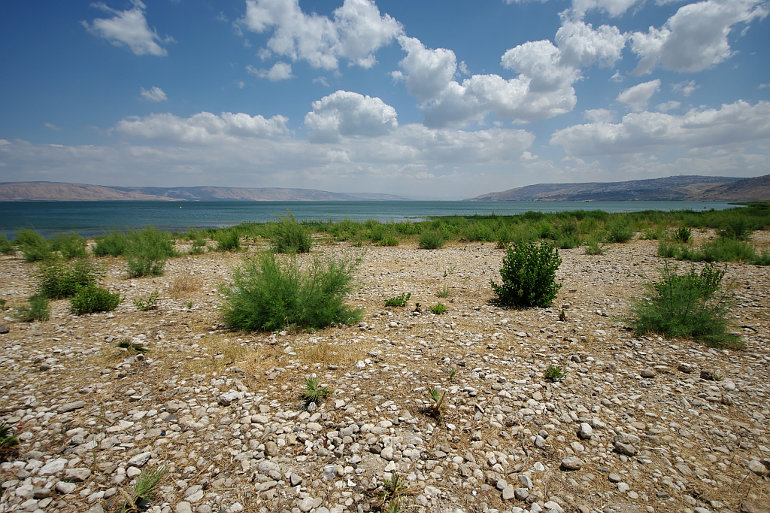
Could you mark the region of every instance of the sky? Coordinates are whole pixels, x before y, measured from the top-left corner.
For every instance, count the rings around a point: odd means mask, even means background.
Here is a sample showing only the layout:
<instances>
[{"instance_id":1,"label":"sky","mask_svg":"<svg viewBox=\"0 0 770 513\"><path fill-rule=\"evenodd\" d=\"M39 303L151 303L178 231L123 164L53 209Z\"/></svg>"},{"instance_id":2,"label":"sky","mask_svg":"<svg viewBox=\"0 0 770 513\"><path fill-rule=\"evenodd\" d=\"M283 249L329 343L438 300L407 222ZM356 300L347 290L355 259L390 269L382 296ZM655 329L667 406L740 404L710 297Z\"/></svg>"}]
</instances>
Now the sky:
<instances>
[{"instance_id":1,"label":"sky","mask_svg":"<svg viewBox=\"0 0 770 513\"><path fill-rule=\"evenodd\" d=\"M0 1L0 182L40 180L122 186L159 186L296 187L331 191L387 193L414 199L461 199L529 184L643 179L688 174L747 177L770 174L770 3L766 0L335 0L106 0L102 2Z\"/></svg>"}]
</instances>

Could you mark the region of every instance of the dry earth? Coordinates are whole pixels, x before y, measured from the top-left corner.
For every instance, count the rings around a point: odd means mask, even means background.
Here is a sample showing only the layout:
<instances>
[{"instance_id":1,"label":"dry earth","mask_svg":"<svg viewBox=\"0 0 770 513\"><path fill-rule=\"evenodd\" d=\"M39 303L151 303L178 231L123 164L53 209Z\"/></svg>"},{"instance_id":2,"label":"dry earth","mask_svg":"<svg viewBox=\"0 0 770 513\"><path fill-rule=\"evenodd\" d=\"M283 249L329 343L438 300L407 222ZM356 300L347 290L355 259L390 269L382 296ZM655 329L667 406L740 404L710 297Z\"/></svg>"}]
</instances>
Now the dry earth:
<instances>
[{"instance_id":1,"label":"dry earth","mask_svg":"<svg viewBox=\"0 0 770 513\"><path fill-rule=\"evenodd\" d=\"M68 301L54 302L50 321L24 324L5 313L9 333L0 335L0 416L21 439L20 455L0 465L0 511L113 513L143 467L162 464L169 468L149 512L333 512L378 511L382 506L383 481L395 473L408 484L400 506L408 512L768 512L770 507L770 276L767 268L730 263L727 275L736 293L735 324L747 343L744 351L715 350L688 340L633 336L622 319L630 299L643 295L642 282L657 277L661 265L655 240L609 246L601 256L586 256L583 249L563 250L558 279L563 285L552 308L515 311L493 307L489 279L498 278L503 251L490 244L461 244L430 251L409 247L357 249L344 244L317 245L313 253L362 257L357 274L360 287L349 302L366 310L362 324L306 333L252 334L227 331L217 311L222 300L217 289L244 256L215 253L172 259L160 278L126 279L122 259L101 260L108 272L103 284L126 297L116 311L78 317L68 312ZM13 307L34 290L31 265L14 256L0 259L1 296ZM306 411L299 397L305 377L315 374L333 393L316 411ZM424 413L429 403L426 385L448 390L441 423ZM124 337L147 347L148 355L136 357L114 346ZM159 309L141 313L132 302L158 290ZM384 308L384 299L411 291L409 308ZM551 363L567 371L564 381L551 383L542 376ZM440 301L449 307L442 316L426 309ZM422 313L413 313L415 301L423 305ZM765 245L770 233L756 234ZM446 286L449 297L437 297Z\"/></svg>"}]
</instances>

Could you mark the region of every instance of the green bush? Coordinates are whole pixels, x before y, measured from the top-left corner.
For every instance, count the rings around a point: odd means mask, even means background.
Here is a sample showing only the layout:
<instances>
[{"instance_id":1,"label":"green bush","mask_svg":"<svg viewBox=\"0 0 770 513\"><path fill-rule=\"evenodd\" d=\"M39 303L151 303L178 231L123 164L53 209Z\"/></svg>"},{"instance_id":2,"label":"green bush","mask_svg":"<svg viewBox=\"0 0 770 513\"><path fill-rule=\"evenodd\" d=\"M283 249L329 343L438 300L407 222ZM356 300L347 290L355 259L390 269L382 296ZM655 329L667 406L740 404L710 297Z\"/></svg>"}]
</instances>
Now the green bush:
<instances>
[{"instance_id":1,"label":"green bush","mask_svg":"<svg viewBox=\"0 0 770 513\"><path fill-rule=\"evenodd\" d=\"M546 307L551 304L561 286L555 282L555 274L561 262L558 251L551 243L543 241L539 244L532 242L509 247L500 270L502 284L498 285L492 279L491 284L500 304L509 307L531 307L535 306Z\"/></svg>"},{"instance_id":2,"label":"green bush","mask_svg":"<svg viewBox=\"0 0 770 513\"><path fill-rule=\"evenodd\" d=\"M566 372L559 366L549 365L544 374L544 377L548 380L552 382L557 382L562 380L566 376Z\"/></svg>"},{"instance_id":3,"label":"green bush","mask_svg":"<svg viewBox=\"0 0 770 513\"><path fill-rule=\"evenodd\" d=\"M597 256L603 254L604 250L599 242L598 238L592 235L587 241L585 249L585 254L593 256Z\"/></svg>"},{"instance_id":4,"label":"green bush","mask_svg":"<svg viewBox=\"0 0 770 513\"><path fill-rule=\"evenodd\" d=\"M95 256L104 256L108 255L113 256L119 256L124 254L128 245L128 236L122 232L105 233L101 238L97 240L95 245L92 251Z\"/></svg>"},{"instance_id":5,"label":"green bush","mask_svg":"<svg viewBox=\"0 0 770 513\"><path fill-rule=\"evenodd\" d=\"M146 228L139 231L132 231L128 237L128 242L125 252L128 273L131 277L156 276L163 274L163 268L167 259L176 255L170 235L153 228Z\"/></svg>"},{"instance_id":6,"label":"green bush","mask_svg":"<svg viewBox=\"0 0 770 513\"><path fill-rule=\"evenodd\" d=\"M742 241L748 240L753 230L753 227L748 219L744 216L734 216L728 218L721 223L719 227L719 233L720 237Z\"/></svg>"},{"instance_id":7,"label":"green bush","mask_svg":"<svg viewBox=\"0 0 770 513\"><path fill-rule=\"evenodd\" d=\"M7 255L11 255L15 253L16 250L13 244L9 241L4 233L0 233L0 253Z\"/></svg>"},{"instance_id":8,"label":"green bush","mask_svg":"<svg viewBox=\"0 0 770 513\"><path fill-rule=\"evenodd\" d=\"M290 211L276 225L273 232L271 240L274 252L292 254L309 252L312 246L312 236L309 230L298 222Z\"/></svg>"},{"instance_id":9,"label":"green bush","mask_svg":"<svg viewBox=\"0 0 770 513\"><path fill-rule=\"evenodd\" d=\"M75 296L70 299L70 310L77 315L82 315L88 313L111 311L117 307L121 300L120 295L94 285L90 285L79 289Z\"/></svg>"},{"instance_id":10,"label":"green bush","mask_svg":"<svg viewBox=\"0 0 770 513\"><path fill-rule=\"evenodd\" d=\"M693 266L687 274L677 274L675 267L665 265L662 271L660 280L644 284L650 296L633 302L629 311L629 322L637 334L657 333L673 337L690 337L704 342L711 346L740 348L742 344L739 338L728 331L731 325L727 317L732 297L721 289L721 284L725 271L709 263L698 273Z\"/></svg>"},{"instance_id":11,"label":"green bush","mask_svg":"<svg viewBox=\"0 0 770 513\"><path fill-rule=\"evenodd\" d=\"M438 249L444 246L445 242L446 242L444 236L440 231L436 230L428 230L423 232L419 235L418 242L420 248L425 249Z\"/></svg>"},{"instance_id":12,"label":"green bush","mask_svg":"<svg viewBox=\"0 0 770 513\"><path fill-rule=\"evenodd\" d=\"M272 252L248 260L234 272L231 284L222 286L221 290L225 297L222 312L226 323L235 329L251 331L274 331L290 327L318 329L338 323L348 324L360 319L361 311L352 309L343 303L345 298L352 289L353 272L356 266L355 262L333 259L322 261L316 257L306 270L302 270L294 257L283 265Z\"/></svg>"},{"instance_id":13,"label":"green bush","mask_svg":"<svg viewBox=\"0 0 770 513\"><path fill-rule=\"evenodd\" d=\"M390 298L385 301L385 307L404 307L407 305L408 301L411 297L411 293L403 293L399 295Z\"/></svg>"},{"instance_id":14,"label":"green bush","mask_svg":"<svg viewBox=\"0 0 770 513\"><path fill-rule=\"evenodd\" d=\"M138 310L143 311L148 311L157 309L157 305L159 293L155 289L150 295L145 298L138 298L133 301Z\"/></svg>"},{"instance_id":15,"label":"green bush","mask_svg":"<svg viewBox=\"0 0 770 513\"><path fill-rule=\"evenodd\" d=\"M239 234L237 230L230 228L232 229L222 230L216 234L215 239L217 242L217 251L239 251L241 247Z\"/></svg>"},{"instance_id":16,"label":"green bush","mask_svg":"<svg viewBox=\"0 0 770 513\"><path fill-rule=\"evenodd\" d=\"M689 242L692 234L690 229L682 224L673 234L673 240L680 243L685 243Z\"/></svg>"},{"instance_id":17,"label":"green bush","mask_svg":"<svg viewBox=\"0 0 770 513\"><path fill-rule=\"evenodd\" d=\"M445 305L440 302L435 305L428 308L433 313L437 315L439 315L445 313L447 309Z\"/></svg>"},{"instance_id":18,"label":"green bush","mask_svg":"<svg viewBox=\"0 0 770 513\"><path fill-rule=\"evenodd\" d=\"M66 233L60 233L55 236L51 242L51 246L54 251L59 251L62 257L68 260L76 258L86 258L86 240L81 236L76 233L64 234Z\"/></svg>"},{"instance_id":19,"label":"green bush","mask_svg":"<svg viewBox=\"0 0 770 513\"><path fill-rule=\"evenodd\" d=\"M82 258L69 263L58 261L51 261L41 264L37 272L39 281L38 294L47 298L54 299L70 297L76 294L80 288L88 286L95 285L102 275L102 271L96 267L94 263L86 258Z\"/></svg>"},{"instance_id":20,"label":"green bush","mask_svg":"<svg viewBox=\"0 0 770 513\"><path fill-rule=\"evenodd\" d=\"M0 462L3 462L19 455L19 441L17 437L11 434L11 427L3 421L0 421Z\"/></svg>"},{"instance_id":21,"label":"green bush","mask_svg":"<svg viewBox=\"0 0 770 513\"><path fill-rule=\"evenodd\" d=\"M607 241L613 243L624 243L630 241L634 235L634 229L628 222L621 218L617 218L607 224L606 228L607 232Z\"/></svg>"},{"instance_id":22,"label":"green bush","mask_svg":"<svg viewBox=\"0 0 770 513\"><path fill-rule=\"evenodd\" d=\"M24 322L30 322L38 320L44 321L49 319L50 313L50 307L48 299L44 296L40 295L35 295L29 298L29 304L17 308L16 314L16 318Z\"/></svg>"},{"instance_id":23,"label":"green bush","mask_svg":"<svg viewBox=\"0 0 770 513\"><path fill-rule=\"evenodd\" d=\"M25 260L29 262L48 260L54 257L50 243L39 233L32 230L24 229L19 231L16 237L16 244L21 251Z\"/></svg>"}]
</instances>

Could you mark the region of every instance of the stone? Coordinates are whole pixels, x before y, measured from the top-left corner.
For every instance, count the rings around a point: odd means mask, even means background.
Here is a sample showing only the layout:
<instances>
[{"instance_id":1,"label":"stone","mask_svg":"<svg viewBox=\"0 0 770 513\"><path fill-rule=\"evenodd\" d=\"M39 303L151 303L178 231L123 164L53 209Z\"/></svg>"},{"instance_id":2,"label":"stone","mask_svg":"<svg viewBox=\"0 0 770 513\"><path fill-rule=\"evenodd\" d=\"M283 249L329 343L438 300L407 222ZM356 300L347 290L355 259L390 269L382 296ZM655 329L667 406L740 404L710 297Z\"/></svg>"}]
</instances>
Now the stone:
<instances>
[{"instance_id":1,"label":"stone","mask_svg":"<svg viewBox=\"0 0 770 513\"><path fill-rule=\"evenodd\" d=\"M578 434L579 438L586 440L591 438L593 435L593 429L590 424L584 422L579 425Z\"/></svg>"},{"instance_id":2,"label":"stone","mask_svg":"<svg viewBox=\"0 0 770 513\"><path fill-rule=\"evenodd\" d=\"M579 458L575 456L570 456L562 459L560 467L562 470L566 470L570 471L579 470L585 463Z\"/></svg>"},{"instance_id":3,"label":"stone","mask_svg":"<svg viewBox=\"0 0 770 513\"><path fill-rule=\"evenodd\" d=\"M55 488L56 491L64 495L68 494L74 491L78 487L73 483L61 481L56 483Z\"/></svg>"},{"instance_id":4,"label":"stone","mask_svg":"<svg viewBox=\"0 0 770 513\"><path fill-rule=\"evenodd\" d=\"M193 513L191 503L187 501L181 501L176 505L175 510L176 513Z\"/></svg>"},{"instance_id":5,"label":"stone","mask_svg":"<svg viewBox=\"0 0 770 513\"><path fill-rule=\"evenodd\" d=\"M58 458L53 460L46 464L40 469L39 474L40 476L52 475L60 473L64 469L68 462L65 458Z\"/></svg>"},{"instance_id":6,"label":"stone","mask_svg":"<svg viewBox=\"0 0 770 513\"><path fill-rule=\"evenodd\" d=\"M750 471L760 476L764 476L770 474L770 470L760 461L755 459L749 461L748 467Z\"/></svg>"},{"instance_id":7,"label":"stone","mask_svg":"<svg viewBox=\"0 0 770 513\"><path fill-rule=\"evenodd\" d=\"M7 334L11 331L10 330L9 326L5 325L0 325L0 334Z\"/></svg>"},{"instance_id":8,"label":"stone","mask_svg":"<svg viewBox=\"0 0 770 513\"><path fill-rule=\"evenodd\" d=\"M134 456L128 461L128 465L136 467L142 467L148 462L152 455L152 452L143 452Z\"/></svg>"},{"instance_id":9,"label":"stone","mask_svg":"<svg viewBox=\"0 0 770 513\"><path fill-rule=\"evenodd\" d=\"M641 377L646 378L654 378L656 374L656 371L652 368L645 368L640 371L640 373Z\"/></svg>"},{"instance_id":10,"label":"stone","mask_svg":"<svg viewBox=\"0 0 770 513\"><path fill-rule=\"evenodd\" d=\"M75 482L82 482L87 480L91 475L91 470L87 468L73 468L71 469L66 469L64 475L64 479L68 481Z\"/></svg>"},{"instance_id":11,"label":"stone","mask_svg":"<svg viewBox=\"0 0 770 513\"><path fill-rule=\"evenodd\" d=\"M629 443L619 440L615 440L614 444L614 449L617 453L628 456L632 456L636 455L638 451L634 446Z\"/></svg>"},{"instance_id":12,"label":"stone","mask_svg":"<svg viewBox=\"0 0 770 513\"><path fill-rule=\"evenodd\" d=\"M502 491L502 499L507 501L513 499L515 496L515 490L513 486L514 485L506 485Z\"/></svg>"},{"instance_id":13,"label":"stone","mask_svg":"<svg viewBox=\"0 0 770 513\"><path fill-rule=\"evenodd\" d=\"M748 499L741 502L740 513L770 513L770 506L763 506L759 504L754 501Z\"/></svg>"},{"instance_id":14,"label":"stone","mask_svg":"<svg viewBox=\"0 0 770 513\"><path fill-rule=\"evenodd\" d=\"M60 413L65 413L84 408L86 405L85 401L79 400L67 403L66 403L58 407L57 410Z\"/></svg>"}]
</instances>

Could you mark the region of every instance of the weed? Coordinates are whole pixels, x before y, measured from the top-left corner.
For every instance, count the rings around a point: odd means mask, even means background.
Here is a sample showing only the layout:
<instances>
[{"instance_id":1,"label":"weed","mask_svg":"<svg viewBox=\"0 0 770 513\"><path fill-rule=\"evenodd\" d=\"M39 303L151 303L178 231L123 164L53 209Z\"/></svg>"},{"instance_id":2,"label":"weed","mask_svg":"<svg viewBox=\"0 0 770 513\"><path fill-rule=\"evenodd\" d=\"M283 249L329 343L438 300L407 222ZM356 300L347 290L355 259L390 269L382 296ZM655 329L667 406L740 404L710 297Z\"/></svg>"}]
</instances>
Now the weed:
<instances>
[{"instance_id":1,"label":"weed","mask_svg":"<svg viewBox=\"0 0 770 513\"><path fill-rule=\"evenodd\" d=\"M28 229L24 229L19 231L16 237L16 244L21 251L25 260L29 262L34 262L48 260L54 257L50 243L39 233Z\"/></svg>"},{"instance_id":2,"label":"weed","mask_svg":"<svg viewBox=\"0 0 770 513\"><path fill-rule=\"evenodd\" d=\"M333 393L327 388L320 386L318 378L314 376L305 377L304 385L305 389L301 397L304 402L306 407L312 403L317 404L321 401Z\"/></svg>"},{"instance_id":3,"label":"weed","mask_svg":"<svg viewBox=\"0 0 770 513\"><path fill-rule=\"evenodd\" d=\"M139 311L148 311L157 309L157 304L159 292L155 289L150 295L145 298L139 298L132 301Z\"/></svg>"},{"instance_id":4,"label":"weed","mask_svg":"<svg viewBox=\"0 0 770 513\"><path fill-rule=\"evenodd\" d=\"M193 308L193 301L188 301L186 304L186 308L189 310Z\"/></svg>"},{"instance_id":5,"label":"weed","mask_svg":"<svg viewBox=\"0 0 770 513\"><path fill-rule=\"evenodd\" d=\"M221 230L216 234L215 239L217 241L217 245L216 249L219 251L238 251L241 249L239 232L236 229L233 228L225 230Z\"/></svg>"},{"instance_id":6,"label":"weed","mask_svg":"<svg viewBox=\"0 0 770 513\"><path fill-rule=\"evenodd\" d=\"M291 212L287 212L287 215L281 218L274 228L271 240L274 251L280 253L287 253L292 254L309 252L312 246L312 237L310 231L296 220Z\"/></svg>"},{"instance_id":7,"label":"weed","mask_svg":"<svg viewBox=\"0 0 770 513\"><path fill-rule=\"evenodd\" d=\"M439 315L445 313L447 309L446 306L439 302L435 305L428 308L433 313L437 315Z\"/></svg>"},{"instance_id":8,"label":"weed","mask_svg":"<svg viewBox=\"0 0 770 513\"><path fill-rule=\"evenodd\" d=\"M419 247L423 249L438 249L444 246L446 241L443 234L437 230L427 230L429 231L422 232L419 237L418 240Z\"/></svg>"},{"instance_id":9,"label":"weed","mask_svg":"<svg viewBox=\"0 0 770 513\"><path fill-rule=\"evenodd\" d=\"M38 294L51 299L65 298L74 296L80 288L97 284L103 273L92 261L86 258L82 258L69 263L64 263L57 260L45 262L38 268L37 275L40 281L38 287Z\"/></svg>"},{"instance_id":10,"label":"weed","mask_svg":"<svg viewBox=\"0 0 770 513\"><path fill-rule=\"evenodd\" d=\"M96 241L96 244L93 249L94 256L119 256L124 254L128 245L128 238L126 234L122 232L114 232L110 233L106 233Z\"/></svg>"},{"instance_id":11,"label":"weed","mask_svg":"<svg viewBox=\"0 0 770 513\"><path fill-rule=\"evenodd\" d=\"M391 235L387 235L378 243L380 246L384 246L393 247L398 246L400 241L397 237Z\"/></svg>"},{"instance_id":12,"label":"weed","mask_svg":"<svg viewBox=\"0 0 770 513\"><path fill-rule=\"evenodd\" d=\"M4 422L0 422L0 462L5 461L19 454L19 439L11 434L11 428Z\"/></svg>"},{"instance_id":13,"label":"weed","mask_svg":"<svg viewBox=\"0 0 770 513\"><path fill-rule=\"evenodd\" d=\"M13 244L9 241L4 233L0 233L0 253L7 255L14 255L16 250Z\"/></svg>"},{"instance_id":14,"label":"weed","mask_svg":"<svg viewBox=\"0 0 770 513\"><path fill-rule=\"evenodd\" d=\"M682 224L673 234L672 237L674 241L681 243L687 243L691 238L692 234L690 229Z\"/></svg>"},{"instance_id":15,"label":"weed","mask_svg":"<svg viewBox=\"0 0 770 513\"><path fill-rule=\"evenodd\" d=\"M587 244L585 248L585 254L589 255L596 256L603 254L604 250L600 244L598 238L592 237L588 239Z\"/></svg>"},{"instance_id":16,"label":"weed","mask_svg":"<svg viewBox=\"0 0 770 513\"><path fill-rule=\"evenodd\" d=\"M197 275L191 275L189 274L176 277L172 282L168 290L169 296L176 298L180 298L185 295L199 290L202 286L202 279Z\"/></svg>"},{"instance_id":17,"label":"weed","mask_svg":"<svg viewBox=\"0 0 770 513\"><path fill-rule=\"evenodd\" d=\"M427 413L439 422L443 415L442 407L447 391L446 387L448 387L455 375L455 370L451 369L449 373L445 387L443 391L427 385L426 389L430 399L433 403Z\"/></svg>"},{"instance_id":18,"label":"weed","mask_svg":"<svg viewBox=\"0 0 770 513\"><path fill-rule=\"evenodd\" d=\"M444 284L441 289L436 293L437 297L442 298L446 298L450 296L450 290L446 284Z\"/></svg>"},{"instance_id":19,"label":"weed","mask_svg":"<svg viewBox=\"0 0 770 513\"><path fill-rule=\"evenodd\" d=\"M404 307L407 305L408 301L411 297L411 293L403 293L399 295L390 298L385 301L385 307Z\"/></svg>"},{"instance_id":20,"label":"weed","mask_svg":"<svg viewBox=\"0 0 770 513\"><path fill-rule=\"evenodd\" d=\"M125 349L129 352L136 353L147 353L148 349L141 345L133 342L127 338L123 338L116 343L114 347Z\"/></svg>"},{"instance_id":21,"label":"weed","mask_svg":"<svg viewBox=\"0 0 770 513\"><path fill-rule=\"evenodd\" d=\"M273 253L266 253L257 258L249 259L233 273L232 284L220 286L225 297L222 312L227 324L236 329L251 331L274 331L293 326L299 328L321 328L340 323L349 324L360 319L361 311L352 309L343 303L345 298L352 289L353 272L356 266L354 261L331 259L325 261L315 258L307 270L302 271L294 258L282 265Z\"/></svg>"},{"instance_id":22,"label":"weed","mask_svg":"<svg viewBox=\"0 0 770 513\"><path fill-rule=\"evenodd\" d=\"M509 247L506 255L503 259L503 266L500 270L502 281L501 286L491 280L492 287L497 296L498 301L502 306L515 307L550 306L561 285L555 282L555 274L561 262L557 249L547 242L536 243L532 242Z\"/></svg>"},{"instance_id":23,"label":"weed","mask_svg":"<svg viewBox=\"0 0 770 513\"><path fill-rule=\"evenodd\" d=\"M391 513L396 513L401 511L399 504L400 499L407 491L407 485L404 481L400 479L397 472L392 472L390 479L383 479L383 490L379 493L383 501L383 507L387 502L388 506L384 511Z\"/></svg>"},{"instance_id":24,"label":"weed","mask_svg":"<svg viewBox=\"0 0 770 513\"><path fill-rule=\"evenodd\" d=\"M122 495L126 501L120 506L119 513L131 513L143 511L147 508L154 497L155 493L160 482L168 471L164 465L145 467L137 478L136 482L131 493L121 490Z\"/></svg>"},{"instance_id":25,"label":"weed","mask_svg":"<svg viewBox=\"0 0 770 513\"><path fill-rule=\"evenodd\" d=\"M86 240L81 236L76 233L67 234L61 233L55 236L51 243L52 250L59 251L63 258L69 260L75 258L86 258Z\"/></svg>"},{"instance_id":26,"label":"weed","mask_svg":"<svg viewBox=\"0 0 770 513\"><path fill-rule=\"evenodd\" d=\"M556 382L560 381L565 377L566 373L560 366L549 365L544 374L544 378L552 382Z\"/></svg>"},{"instance_id":27,"label":"weed","mask_svg":"<svg viewBox=\"0 0 770 513\"><path fill-rule=\"evenodd\" d=\"M157 276L163 274L163 268L167 259L176 255L170 235L153 228L146 228L139 231L133 231L129 234L128 243L125 252L128 273L130 277Z\"/></svg>"},{"instance_id":28,"label":"weed","mask_svg":"<svg viewBox=\"0 0 770 513\"><path fill-rule=\"evenodd\" d=\"M111 311L117 307L121 300L120 295L94 285L90 285L79 289L75 296L70 299L70 310L77 315L82 315L88 313Z\"/></svg>"},{"instance_id":29,"label":"weed","mask_svg":"<svg viewBox=\"0 0 770 513\"><path fill-rule=\"evenodd\" d=\"M205 252L206 244L206 240L201 237L196 237L192 242L192 246L189 254L196 255L202 254Z\"/></svg>"},{"instance_id":30,"label":"weed","mask_svg":"<svg viewBox=\"0 0 770 513\"><path fill-rule=\"evenodd\" d=\"M721 283L726 271L708 263L699 273L692 267L689 273L677 274L676 268L666 264L661 272L661 280L645 284L650 297L638 300L631 304L629 320L636 334L658 333L674 337L691 337L714 347L742 348L743 343L739 338L728 331L731 325L727 317L732 300L731 296L722 290Z\"/></svg>"},{"instance_id":31,"label":"weed","mask_svg":"<svg viewBox=\"0 0 770 513\"><path fill-rule=\"evenodd\" d=\"M28 304L17 308L16 314L15 315L17 319L24 322L43 321L48 320L50 316L50 307L48 298L42 295L34 295L29 298Z\"/></svg>"},{"instance_id":32,"label":"weed","mask_svg":"<svg viewBox=\"0 0 770 513\"><path fill-rule=\"evenodd\" d=\"M630 241L634 235L633 227L623 218L616 218L606 226L607 232L607 241L614 243L624 243Z\"/></svg>"}]
</instances>

